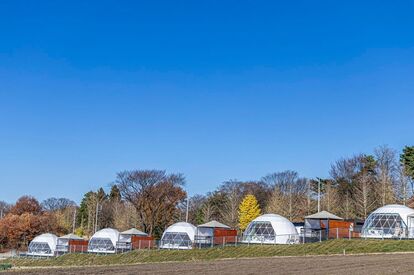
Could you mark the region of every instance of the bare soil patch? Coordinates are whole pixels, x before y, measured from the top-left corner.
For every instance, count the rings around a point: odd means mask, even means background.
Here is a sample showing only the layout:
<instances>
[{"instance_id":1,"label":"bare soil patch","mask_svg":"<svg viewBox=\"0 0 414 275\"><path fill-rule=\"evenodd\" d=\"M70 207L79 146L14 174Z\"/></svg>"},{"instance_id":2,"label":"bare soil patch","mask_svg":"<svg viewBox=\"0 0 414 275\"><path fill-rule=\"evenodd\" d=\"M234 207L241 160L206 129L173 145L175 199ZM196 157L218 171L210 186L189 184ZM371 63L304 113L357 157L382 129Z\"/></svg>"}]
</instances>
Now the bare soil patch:
<instances>
[{"instance_id":1,"label":"bare soil patch","mask_svg":"<svg viewBox=\"0 0 414 275\"><path fill-rule=\"evenodd\" d=\"M7 273L17 274L112 274L120 275L129 274L255 274L259 273L272 274L353 274L414 274L413 254L408 254L388 254L366 255L333 256L297 257L281 257L267 258L223 260L192 262L172 263L162 263L116 266L82 267L27 269L14 270Z\"/></svg>"}]
</instances>

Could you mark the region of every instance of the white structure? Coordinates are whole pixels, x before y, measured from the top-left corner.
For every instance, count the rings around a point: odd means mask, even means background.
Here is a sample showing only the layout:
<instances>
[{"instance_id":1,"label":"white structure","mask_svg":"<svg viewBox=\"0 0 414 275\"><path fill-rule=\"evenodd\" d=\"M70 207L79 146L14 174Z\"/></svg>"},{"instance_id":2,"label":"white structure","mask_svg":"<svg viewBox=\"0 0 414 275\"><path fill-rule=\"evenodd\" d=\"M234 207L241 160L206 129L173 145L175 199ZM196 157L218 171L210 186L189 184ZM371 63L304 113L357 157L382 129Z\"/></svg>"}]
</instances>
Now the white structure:
<instances>
[{"instance_id":1,"label":"white structure","mask_svg":"<svg viewBox=\"0 0 414 275\"><path fill-rule=\"evenodd\" d=\"M398 238L413 237L412 227L414 224L414 209L412 209L403 205L398 205L395 204L391 205L387 205L379 208L370 214L365 222L361 233L361 237L366 238Z\"/></svg>"},{"instance_id":2,"label":"white structure","mask_svg":"<svg viewBox=\"0 0 414 275\"><path fill-rule=\"evenodd\" d=\"M116 248L119 250L123 250L123 251L132 249L132 244L131 246L132 240L132 236L141 236L146 237L149 235L148 234L139 230L135 228L131 228L131 229L121 232L119 236L119 240L117 241Z\"/></svg>"},{"instance_id":3,"label":"white structure","mask_svg":"<svg viewBox=\"0 0 414 275\"><path fill-rule=\"evenodd\" d=\"M120 233L119 242L129 242L130 244L132 236L148 236L148 234L137 229L133 228L130 229L125 231L124 231Z\"/></svg>"},{"instance_id":4,"label":"white structure","mask_svg":"<svg viewBox=\"0 0 414 275\"><path fill-rule=\"evenodd\" d=\"M110 228L107 228L100 230L95 233L90 240L88 246L88 252L97 253L115 253L116 251L116 243L118 242L120 233L115 229Z\"/></svg>"},{"instance_id":5,"label":"white structure","mask_svg":"<svg viewBox=\"0 0 414 275\"><path fill-rule=\"evenodd\" d=\"M30 242L27 255L34 256L54 256L56 248L57 242L58 237L54 234L46 233L47 234L43 234L36 237Z\"/></svg>"},{"instance_id":6,"label":"white structure","mask_svg":"<svg viewBox=\"0 0 414 275\"><path fill-rule=\"evenodd\" d=\"M59 237L57 240L56 251L59 252L69 252L69 242L72 240L82 240L84 239L74 234L69 234Z\"/></svg>"},{"instance_id":7,"label":"white structure","mask_svg":"<svg viewBox=\"0 0 414 275\"><path fill-rule=\"evenodd\" d=\"M299 236L293 223L287 219L279 215L275 214L265 214L253 220L248 226L243 235L243 243L270 244L291 244L299 242Z\"/></svg>"},{"instance_id":8,"label":"white structure","mask_svg":"<svg viewBox=\"0 0 414 275\"><path fill-rule=\"evenodd\" d=\"M211 221L197 226L197 230L195 239L195 243L202 244L207 244L209 245L214 243L214 232L216 228L225 229L229 230L232 229L228 226L224 224L214 220Z\"/></svg>"},{"instance_id":9,"label":"white structure","mask_svg":"<svg viewBox=\"0 0 414 275\"><path fill-rule=\"evenodd\" d=\"M191 249L194 241L197 228L193 225L189 223L183 222L179 222L172 225L166 229L162 236L160 243L160 248L169 249Z\"/></svg>"}]
</instances>

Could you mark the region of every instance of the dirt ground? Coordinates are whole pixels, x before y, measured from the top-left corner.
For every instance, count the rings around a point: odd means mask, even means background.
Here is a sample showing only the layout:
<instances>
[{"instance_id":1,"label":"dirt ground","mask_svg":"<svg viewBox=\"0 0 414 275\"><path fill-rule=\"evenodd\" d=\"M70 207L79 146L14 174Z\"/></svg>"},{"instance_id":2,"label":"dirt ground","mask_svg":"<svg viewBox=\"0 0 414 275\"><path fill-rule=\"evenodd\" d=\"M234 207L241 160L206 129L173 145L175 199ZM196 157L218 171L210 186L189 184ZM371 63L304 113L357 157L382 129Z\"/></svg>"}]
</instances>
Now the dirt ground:
<instances>
[{"instance_id":1,"label":"dirt ground","mask_svg":"<svg viewBox=\"0 0 414 275\"><path fill-rule=\"evenodd\" d=\"M15 274L113 274L119 275L130 274L255 274L259 273L270 274L353 274L414 274L414 254L381 254L379 255L341 256L295 257L286 257L223 260L200 262L173 263L144 264L124 266L89 267L41 269L23 270L16 270L6 273Z\"/></svg>"}]
</instances>

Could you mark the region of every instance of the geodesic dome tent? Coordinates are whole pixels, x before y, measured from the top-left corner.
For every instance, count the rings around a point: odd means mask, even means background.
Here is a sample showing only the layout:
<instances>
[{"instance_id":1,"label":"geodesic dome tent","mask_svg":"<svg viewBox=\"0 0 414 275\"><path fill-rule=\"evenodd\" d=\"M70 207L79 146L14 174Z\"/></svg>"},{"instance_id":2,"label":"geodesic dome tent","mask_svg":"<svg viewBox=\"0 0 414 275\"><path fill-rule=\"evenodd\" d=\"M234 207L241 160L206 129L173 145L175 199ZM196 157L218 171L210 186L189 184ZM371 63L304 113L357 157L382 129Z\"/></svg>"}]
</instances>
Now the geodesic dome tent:
<instances>
[{"instance_id":1,"label":"geodesic dome tent","mask_svg":"<svg viewBox=\"0 0 414 275\"><path fill-rule=\"evenodd\" d=\"M379 208L370 214L366 220L362 228L361 237L366 238L403 238L407 237L409 230L407 225L411 224L411 218L410 216L414 214L414 210L406 206L393 204L394 205L387 205Z\"/></svg>"},{"instance_id":2,"label":"geodesic dome tent","mask_svg":"<svg viewBox=\"0 0 414 275\"><path fill-rule=\"evenodd\" d=\"M107 228L100 230L95 233L90 240L88 246L88 252L97 253L115 253L116 251L116 244L119 238L119 231L115 229L110 228Z\"/></svg>"},{"instance_id":3,"label":"geodesic dome tent","mask_svg":"<svg viewBox=\"0 0 414 275\"><path fill-rule=\"evenodd\" d=\"M297 232L295 227L292 222L282 216L275 214L265 214L253 220L248 226L245 231L243 235L243 242L246 243L273 244L290 244L299 242L299 236Z\"/></svg>"},{"instance_id":4,"label":"geodesic dome tent","mask_svg":"<svg viewBox=\"0 0 414 275\"><path fill-rule=\"evenodd\" d=\"M191 249L194 241L197 228L193 225L189 223L183 222L179 222L172 225L165 230L160 241L160 248L169 249Z\"/></svg>"},{"instance_id":5,"label":"geodesic dome tent","mask_svg":"<svg viewBox=\"0 0 414 275\"><path fill-rule=\"evenodd\" d=\"M56 249L57 241L58 237L54 234L46 233L47 234L42 234L36 237L30 242L27 255L36 256L54 256L55 251Z\"/></svg>"}]
</instances>

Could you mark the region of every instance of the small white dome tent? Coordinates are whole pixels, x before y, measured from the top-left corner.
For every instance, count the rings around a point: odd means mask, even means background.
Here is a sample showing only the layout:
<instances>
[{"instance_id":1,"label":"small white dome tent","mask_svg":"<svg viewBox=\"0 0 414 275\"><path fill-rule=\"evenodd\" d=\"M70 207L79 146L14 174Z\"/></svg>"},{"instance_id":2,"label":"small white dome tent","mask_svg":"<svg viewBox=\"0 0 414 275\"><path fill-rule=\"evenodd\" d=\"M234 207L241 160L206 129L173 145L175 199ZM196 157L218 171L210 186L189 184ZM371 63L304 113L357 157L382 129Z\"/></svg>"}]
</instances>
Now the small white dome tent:
<instances>
[{"instance_id":1,"label":"small white dome tent","mask_svg":"<svg viewBox=\"0 0 414 275\"><path fill-rule=\"evenodd\" d=\"M414 215L414 210L408 207L403 205L391 204L379 208L370 214L366 220L362 228L361 237L366 238L406 238L409 231L409 225L414 223L411 222L411 215Z\"/></svg>"},{"instance_id":2,"label":"small white dome tent","mask_svg":"<svg viewBox=\"0 0 414 275\"><path fill-rule=\"evenodd\" d=\"M100 230L95 233L90 240L88 246L88 252L97 253L115 253L116 251L116 243L118 242L119 238L119 234L120 234L118 230L110 228L107 228Z\"/></svg>"},{"instance_id":3,"label":"small white dome tent","mask_svg":"<svg viewBox=\"0 0 414 275\"><path fill-rule=\"evenodd\" d=\"M56 248L57 242L58 237L54 234L46 233L47 234L42 234L36 237L30 242L27 255L34 256L54 256Z\"/></svg>"},{"instance_id":4,"label":"small white dome tent","mask_svg":"<svg viewBox=\"0 0 414 275\"><path fill-rule=\"evenodd\" d=\"M178 222L168 227L163 234L160 243L160 248L169 249L191 249L194 241L197 228L193 225L189 223L183 222Z\"/></svg>"},{"instance_id":5,"label":"small white dome tent","mask_svg":"<svg viewBox=\"0 0 414 275\"><path fill-rule=\"evenodd\" d=\"M273 244L290 244L299 242L299 237L294 224L287 219L282 216L275 214L265 214L253 220L248 226L245 231L243 235L243 242L246 243Z\"/></svg>"}]
</instances>

